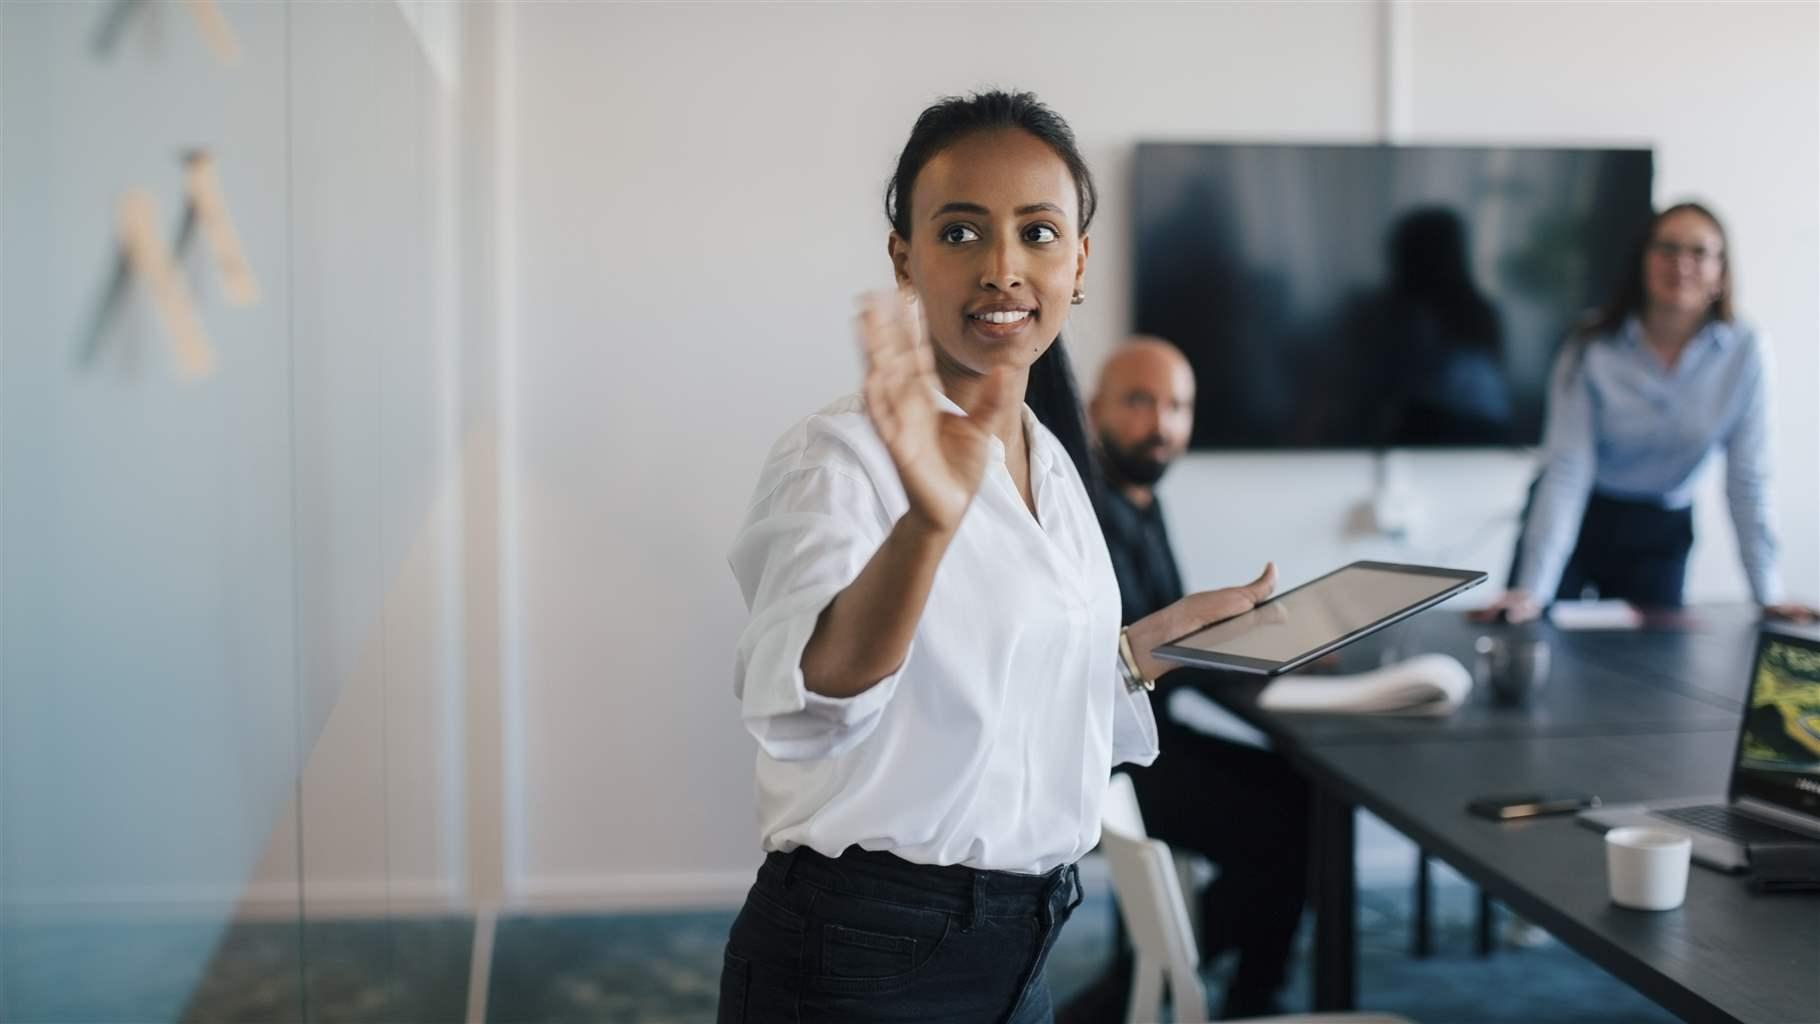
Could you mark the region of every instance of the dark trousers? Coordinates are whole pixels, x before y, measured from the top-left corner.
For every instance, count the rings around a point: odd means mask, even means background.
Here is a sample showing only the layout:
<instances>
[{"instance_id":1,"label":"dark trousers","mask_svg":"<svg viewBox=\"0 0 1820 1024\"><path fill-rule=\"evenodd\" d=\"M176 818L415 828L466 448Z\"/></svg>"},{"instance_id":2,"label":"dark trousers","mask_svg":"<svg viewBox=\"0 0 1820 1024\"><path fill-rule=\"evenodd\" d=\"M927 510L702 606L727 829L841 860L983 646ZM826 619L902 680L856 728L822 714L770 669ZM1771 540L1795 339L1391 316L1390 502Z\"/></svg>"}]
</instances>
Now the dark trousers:
<instances>
[{"instance_id":1,"label":"dark trousers","mask_svg":"<svg viewBox=\"0 0 1820 1024\"><path fill-rule=\"evenodd\" d=\"M889 854L852 849L834 859L802 848L768 855L733 926L724 958L718 1024L869 1024L873 1022L996 1024L1045 1024L1054 1018L1044 965L1057 933L1081 898L1078 873L1072 864L1041 875L916 865Z\"/></svg>"},{"instance_id":2,"label":"dark trousers","mask_svg":"<svg viewBox=\"0 0 1820 1024\"><path fill-rule=\"evenodd\" d=\"M1591 593L1601 598L1624 600L1640 608L1678 608L1683 605L1686 564L1693 543L1692 508L1666 509L1651 503L1621 499L1595 492L1589 497L1576 543L1555 595L1536 595L1547 600L1577 600ZM1524 557L1521 539L1513 556L1510 585L1514 586L1516 568ZM1522 519L1526 528L1536 489L1533 483Z\"/></svg>"},{"instance_id":3,"label":"dark trousers","mask_svg":"<svg viewBox=\"0 0 1820 1024\"><path fill-rule=\"evenodd\" d=\"M1219 867L1218 877L1201 895L1205 957L1211 958L1228 949L1238 952L1237 966L1220 1012L1225 1017L1253 1016L1276 1012L1306 899L1310 843L1311 792L1308 782L1278 754L1219 739L1159 718L1162 753L1150 768L1130 768L1148 834L1178 849L1204 854ZM1060 1018L1070 1024L1122 1022L1131 983L1131 952L1122 940L1115 967L1061 1011Z\"/></svg>"}]
</instances>

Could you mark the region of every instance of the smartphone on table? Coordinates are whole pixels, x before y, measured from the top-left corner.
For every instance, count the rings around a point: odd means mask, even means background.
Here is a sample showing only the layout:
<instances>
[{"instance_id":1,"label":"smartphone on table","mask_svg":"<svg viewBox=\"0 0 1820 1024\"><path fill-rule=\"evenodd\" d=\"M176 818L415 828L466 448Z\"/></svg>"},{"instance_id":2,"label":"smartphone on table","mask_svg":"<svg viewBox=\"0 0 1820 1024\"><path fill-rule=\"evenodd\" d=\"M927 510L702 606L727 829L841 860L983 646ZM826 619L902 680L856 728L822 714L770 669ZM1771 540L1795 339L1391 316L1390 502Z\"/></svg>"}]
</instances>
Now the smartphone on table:
<instances>
[{"instance_id":1,"label":"smartphone on table","mask_svg":"<svg viewBox=\"0 0 1820 1024\"><path fill-rule=\"evenodd\" d=\"M1541 816L1572 813L1601 806L1601 802L1597 796L1585 793L1533 792L1489 796L1476 799L1468 803L1468 811L1477 816L1496 821L1506 821Z\"/></svg>"}]
</instances>

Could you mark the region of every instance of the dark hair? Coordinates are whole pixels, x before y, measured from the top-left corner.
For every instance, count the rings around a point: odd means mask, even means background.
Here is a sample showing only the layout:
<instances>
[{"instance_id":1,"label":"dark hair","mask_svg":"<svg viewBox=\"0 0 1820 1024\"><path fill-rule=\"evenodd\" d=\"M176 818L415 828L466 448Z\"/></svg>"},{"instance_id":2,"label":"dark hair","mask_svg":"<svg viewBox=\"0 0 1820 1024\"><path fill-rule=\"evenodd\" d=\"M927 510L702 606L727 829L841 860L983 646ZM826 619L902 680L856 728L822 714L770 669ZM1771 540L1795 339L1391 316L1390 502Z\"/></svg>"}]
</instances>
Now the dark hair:
<instances>
[{"instance_id":1,"label":"dark hair","mask_svg":"<svg viewBox=\"0 0 1820 1024\"><path fill-rule=\"evenodd\" d=\"M1575 333L1576 340L1586 342L1595 338L1615 336L1629 318L1640 313L1647 302L1644 263L1661 224L1668 218L1682 212L1695 213L1708 221L1720 237L1721 279L1719 293L1707 310L1707 319L1730 323L1733 319L1733 284L1729 242L1722 221L1707 207L1697 202L1685 201L1671 206L1655 214L1637 239L1613 300L1590 316Z\"/></svg>"},{"instance_id":2,"label":"dark hair","mask_svg":"<svg viewBox=\"0 0 1820 1024\"><path fill-rule=\"evenodd\" d=\"M1093 179L1066 121L1029 92L992 91L944 98L924 110L917 119L885 191L885 213L895 232L906 241L911 235L911 198L917 175L934 156L964 138L979 133L1015 130L1025 132L1049 146L1068 168L1075 183L1079 205L1080 232L1085 235L1098 203ZM1092 458L1080 392L1060 337L1030 367L1025 400L1039 421L1056 435L1078 470L1091 498L1098 502L1098 470Z\"/></svg>"}]
</instances>

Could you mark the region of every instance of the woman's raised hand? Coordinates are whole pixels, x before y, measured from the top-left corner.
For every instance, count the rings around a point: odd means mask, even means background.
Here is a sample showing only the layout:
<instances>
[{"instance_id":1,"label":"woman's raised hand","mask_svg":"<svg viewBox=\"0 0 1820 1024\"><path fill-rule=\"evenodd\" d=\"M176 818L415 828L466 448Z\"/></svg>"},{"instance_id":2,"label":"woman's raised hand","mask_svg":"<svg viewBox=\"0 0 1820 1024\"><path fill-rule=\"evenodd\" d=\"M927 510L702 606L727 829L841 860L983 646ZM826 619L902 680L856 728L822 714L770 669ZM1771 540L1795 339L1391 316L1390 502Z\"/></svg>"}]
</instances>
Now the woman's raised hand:
<instances>
[{"instance_id":1,"label":"woman's raised hand","mask_svg":"<svg viewBox=\"0 0 1820 1024\"><path fill-rule=\"evenodd\" d=\"M985 426L1012 398L1013 380L1001 369L989 374L969 417L945 412L934 397L940 386L924 321L912 292L874 292L862 297L857 329L866 362L863 395L870 420L889 451L907 495L910 513L931 529L949 534L957 528L989 465L992 435Z\"/></svg>"}]
</instances>

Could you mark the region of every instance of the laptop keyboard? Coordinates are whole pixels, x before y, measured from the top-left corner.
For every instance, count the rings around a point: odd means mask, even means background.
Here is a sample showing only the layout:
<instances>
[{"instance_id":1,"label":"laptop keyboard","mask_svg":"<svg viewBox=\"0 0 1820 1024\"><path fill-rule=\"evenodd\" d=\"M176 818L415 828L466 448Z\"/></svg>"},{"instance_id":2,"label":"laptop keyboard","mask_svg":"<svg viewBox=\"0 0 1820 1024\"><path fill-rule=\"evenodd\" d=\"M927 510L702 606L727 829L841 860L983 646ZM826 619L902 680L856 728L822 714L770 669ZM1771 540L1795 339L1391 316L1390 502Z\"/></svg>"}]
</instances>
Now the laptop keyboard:
<instances>
[{"instance_id":1,"label":"laptop keyboard","mask_svg":"<svg viewBox=\"0 0 1820 1024\"><path fill-rule=\"evenodd\" d=\"M1796 840L1804 840L1808 838L1735 812L1725 805L1699 805L1687 807L1662 809L1651 812L1657 816L1713 833L1742 844Z\"/></svg>"}]
</instances>

